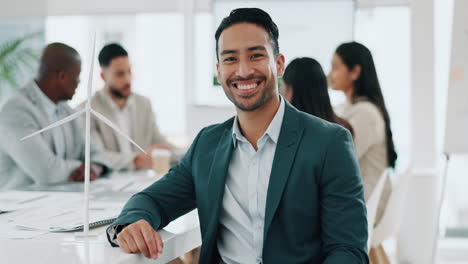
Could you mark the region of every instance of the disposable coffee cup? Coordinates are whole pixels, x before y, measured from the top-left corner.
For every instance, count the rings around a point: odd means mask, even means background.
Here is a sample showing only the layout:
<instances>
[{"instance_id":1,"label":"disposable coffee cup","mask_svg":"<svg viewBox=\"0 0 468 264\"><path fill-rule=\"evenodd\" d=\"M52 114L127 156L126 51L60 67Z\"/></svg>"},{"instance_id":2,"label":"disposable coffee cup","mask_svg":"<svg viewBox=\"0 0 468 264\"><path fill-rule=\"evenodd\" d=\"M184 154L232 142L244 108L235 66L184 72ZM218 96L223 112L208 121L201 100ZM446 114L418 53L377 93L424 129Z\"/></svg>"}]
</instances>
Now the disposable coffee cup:
<instances>
[{"instance_id":1,"label":"disposable coffee cup","mask_svg":"<svg viewBox=\"0 0 468 264\"><path fill-rule=\"evenodd\" d=\"M157 174L161 175L165 174L169 171L170 167L170 163L171 153L169 150L163 149L156 149L152 151L152 157L153 169Z\"/></svg>"}]
</instances>

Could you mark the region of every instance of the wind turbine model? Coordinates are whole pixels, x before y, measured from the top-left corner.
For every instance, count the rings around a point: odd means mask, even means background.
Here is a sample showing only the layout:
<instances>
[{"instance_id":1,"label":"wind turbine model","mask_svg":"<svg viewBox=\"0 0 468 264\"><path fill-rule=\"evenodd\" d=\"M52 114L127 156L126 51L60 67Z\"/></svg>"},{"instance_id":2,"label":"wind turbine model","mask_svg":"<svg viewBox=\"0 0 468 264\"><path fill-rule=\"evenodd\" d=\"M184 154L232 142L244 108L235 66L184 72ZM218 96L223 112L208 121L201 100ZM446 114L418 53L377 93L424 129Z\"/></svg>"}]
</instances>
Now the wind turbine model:
<instances>
[{"instance_id":1,"label":"wind turbine model","mask_svg":"<svg viewBox=\"0 0 468 264\"><path fill-rule=\"evenodd\" d=\"M82 114L86 113L85 136L85 170L84 193L84 216L83 235L88 237L89 227L89 196L90 174L90 123L91 113L96 118L102 121L113 129L122 136L128 140L139 149L143 152L146 153L140 146L133 141L130 137L123 133L120 129L104 116L91 108L91 98L93 74L95 54L96 39L96 35L95 33L91 57L92 59L88 81L87 94L87 100L85 108L48 126L21 139L23 141L46 131L78 118Z\"/></svg>"}]
</instances>

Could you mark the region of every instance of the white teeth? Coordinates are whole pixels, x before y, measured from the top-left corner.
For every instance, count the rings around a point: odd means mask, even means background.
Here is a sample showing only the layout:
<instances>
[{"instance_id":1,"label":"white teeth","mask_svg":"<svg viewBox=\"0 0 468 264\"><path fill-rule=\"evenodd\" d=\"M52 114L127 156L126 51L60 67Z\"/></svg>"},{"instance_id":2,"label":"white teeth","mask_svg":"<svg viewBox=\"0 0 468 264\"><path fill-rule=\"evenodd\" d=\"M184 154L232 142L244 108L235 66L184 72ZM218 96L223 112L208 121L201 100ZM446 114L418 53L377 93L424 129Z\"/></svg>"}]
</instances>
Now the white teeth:
<instances>
[{"instance_id":1,"label":"white teeth","mask_svg":"<svg viewBox=\"0 0 468 264\"><path fill-rule=\"evenodd\" d=\"M257 87L257 83L252 83L254 84L244 85L237 85L238 89L243 90L252 89L256 87Z\"/></svg>"}]
</instances>

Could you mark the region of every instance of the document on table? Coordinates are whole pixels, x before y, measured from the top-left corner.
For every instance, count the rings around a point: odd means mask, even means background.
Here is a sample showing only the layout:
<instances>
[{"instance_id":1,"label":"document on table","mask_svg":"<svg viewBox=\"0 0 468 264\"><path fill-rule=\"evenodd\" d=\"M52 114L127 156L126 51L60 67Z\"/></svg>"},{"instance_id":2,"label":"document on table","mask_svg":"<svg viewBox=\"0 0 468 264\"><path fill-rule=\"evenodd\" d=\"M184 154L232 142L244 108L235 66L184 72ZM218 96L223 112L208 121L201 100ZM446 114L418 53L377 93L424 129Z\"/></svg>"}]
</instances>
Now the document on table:
<instances>
[{"instance_id":1,"label":"document on table","mask_svg":"<svg viewBox=\"0 0 468 264\"><path fill-rule=\"evenodd\" d=\"M47 193L35 192L13 191L7 191L5 192L0 192L0 212L6 213L7 212L13 211L24 208L27 208L33 205L37 200L43 199L47 197Z\"/></svg>"},{"instance_id":2,"label":"document on table","mask_svg":"<svg viewBox=\"0 0 468 264\"><path fill-rule=\"evenodd\" d=\"M79 193L46 193L13 191L15 192L0 192L0 200L2 205L2 210L6 210L10 213L0 214L0 238L15 239L23 239L32 238L50 232L60 232L81 230L83 227L83 196ZM110 224L119 214L125 202L125 201L108 200L106 201L90 201L90 227L96 227L102 225Z\"/></svg>"},{"instance_id":3,"label":"document on table","mask_svg":"<svg viewBox=\"0 0 468 264\"><path fill-rule=\"evenodd\" d=\"M37 230L18 230L14 224L12 223L0 221L0 238L9 239L28 239L32 238L48 233L47 231Z\"/></svg>"},{"instance_id":4,"label":"document on table","mask_svg":"<svg viewBox=\"0 0 468 264\"><path fill-rule=\"evenodd\" d=\"M33 210L22 215L20 219L15 220L15 224L18 229L25 230L40 230L52 232L58 232L75 231L83 229L83 216L84 216L81 204L78 206L71 206L67 208L61 207L57 208L53 207L40 208L40 210ZM91 228L112 223L120 212L122 206L101 206L91 205L89 213L90 213L89 223Z\"/></svg>"}]
</instances>

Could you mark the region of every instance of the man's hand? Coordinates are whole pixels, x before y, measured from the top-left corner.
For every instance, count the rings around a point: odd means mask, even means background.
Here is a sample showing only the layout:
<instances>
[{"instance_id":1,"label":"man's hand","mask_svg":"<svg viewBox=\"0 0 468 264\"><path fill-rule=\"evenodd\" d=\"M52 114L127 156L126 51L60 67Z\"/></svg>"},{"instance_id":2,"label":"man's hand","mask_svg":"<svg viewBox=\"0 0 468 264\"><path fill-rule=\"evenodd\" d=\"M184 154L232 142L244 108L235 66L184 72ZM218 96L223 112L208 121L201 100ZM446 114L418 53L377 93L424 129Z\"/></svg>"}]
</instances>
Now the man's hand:
<instances>
[{"instance_id":1,"label":"man's hand","mask_svg":"<svg viewBox=\"0 0 468 264\"><path fill-rule=\"evenodd\" d=\"M134 167L137 169L151 169L152 167L152 158L151 156L144 153L140 153L139 155L135 157L134 162Z\"/></svg>"},{"instance_id":2,"label":"man's hand","mask_svg":"<svg viewBox=\"0 0 468 264\"><path fill-rule=\"evenodd\" d=\"M85 164L83 163L82 162L81 166L74 170L71 174L68 181L73 182L80 181L84 181L85 173ZM90 177L91 181L96 179L101 175L104 170L102 166L95 164L91 164Z\"/></svg>"},{"instance_id":3,"label":"man's hand","mask_svg":"<svg viewBox=\"0 0 468 264\"><path fill-rule=\"evenodd\" d=\"M139 221L125 227L117 236L117 240L120 247L127 253L143 253L144 257L155 259L163 252L163 242L158 232L155 231L148 222L144 220Z\"/></svg>"}]
</instances>

